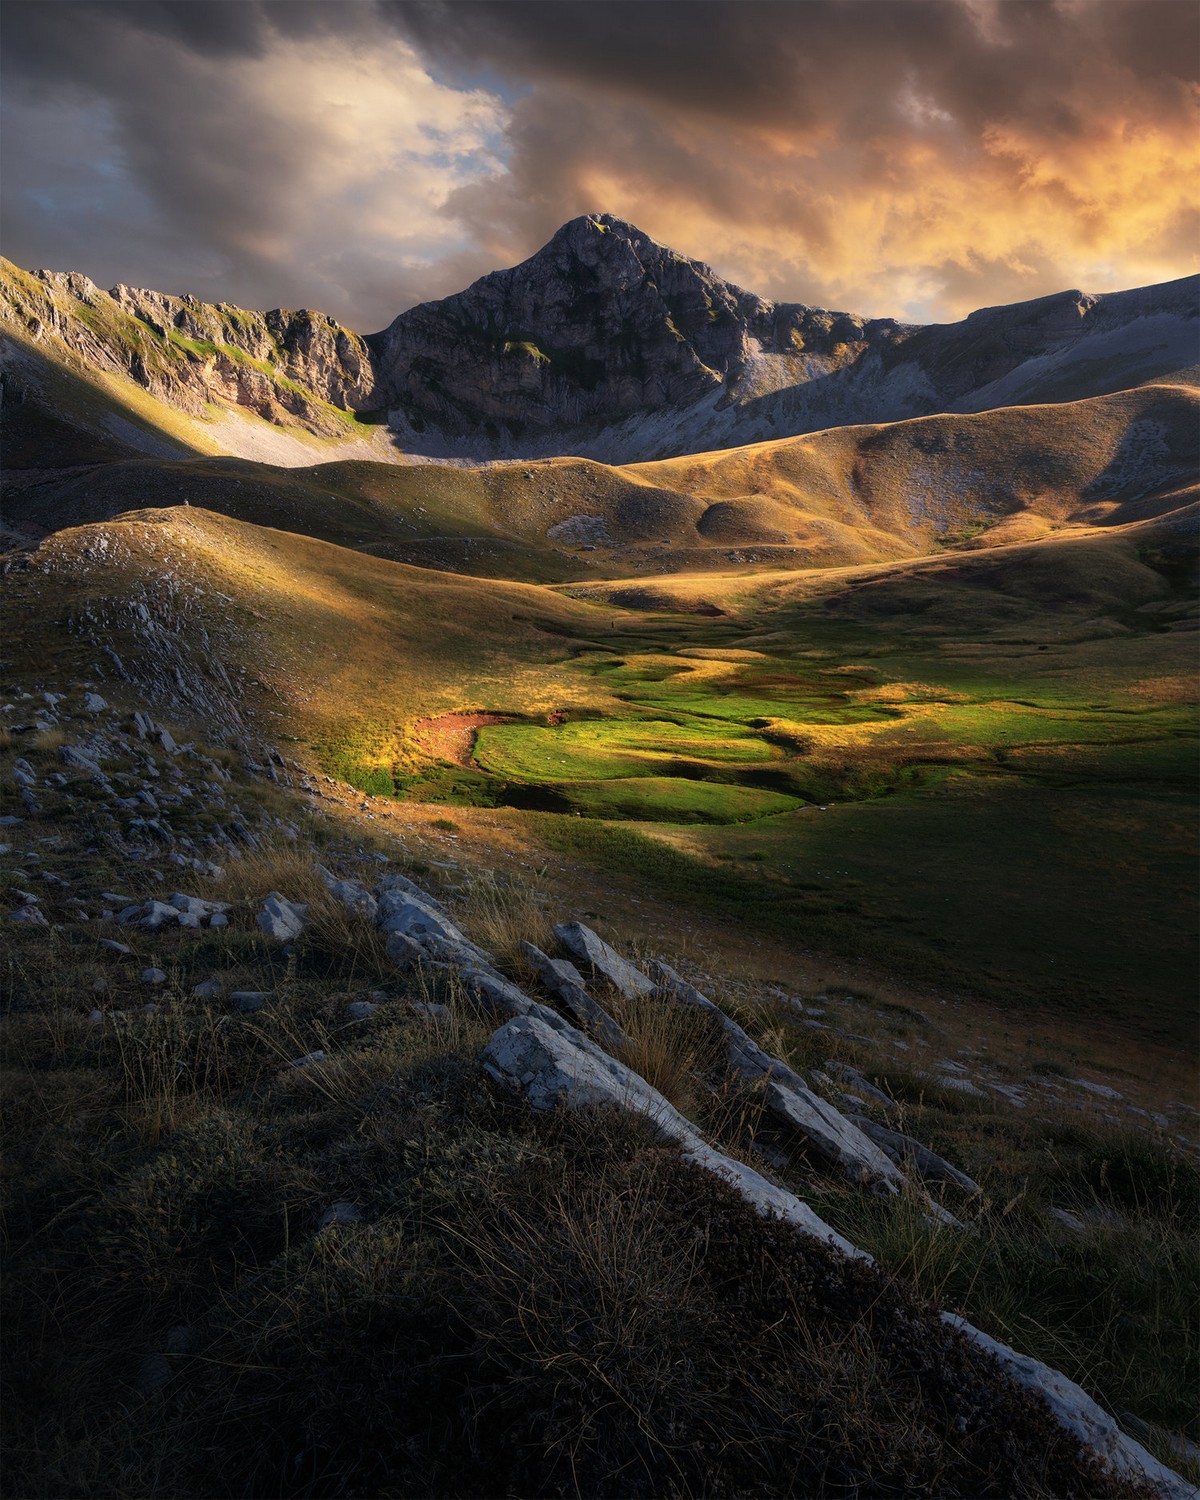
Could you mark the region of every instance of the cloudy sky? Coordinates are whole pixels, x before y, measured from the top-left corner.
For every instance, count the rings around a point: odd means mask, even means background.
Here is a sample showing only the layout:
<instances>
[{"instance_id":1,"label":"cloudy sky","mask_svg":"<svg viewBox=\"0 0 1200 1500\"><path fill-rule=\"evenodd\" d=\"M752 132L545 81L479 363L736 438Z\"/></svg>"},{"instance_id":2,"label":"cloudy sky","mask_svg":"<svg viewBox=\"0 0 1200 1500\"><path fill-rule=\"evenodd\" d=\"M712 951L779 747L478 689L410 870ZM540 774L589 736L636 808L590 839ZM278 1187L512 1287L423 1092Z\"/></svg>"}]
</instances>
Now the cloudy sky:
<instances>
[{"instance_id":1,"label":"cloudy sky","mask_svg":"<svg viewBox=\"0 0 1200 1500\"><path fill-rule=\"evenodd\" d=\"M1200 266L1199 7L1187 0L380 0L4 0L0 250L23 266L81 270L106 287L120 281L257 307L313 305L366 332L384 326L400 310L530 255L570 216L610 211L752 290L780 299L925 321L1077 285L1094 292L1174 278Z\"/></svg>"}]
</instances>

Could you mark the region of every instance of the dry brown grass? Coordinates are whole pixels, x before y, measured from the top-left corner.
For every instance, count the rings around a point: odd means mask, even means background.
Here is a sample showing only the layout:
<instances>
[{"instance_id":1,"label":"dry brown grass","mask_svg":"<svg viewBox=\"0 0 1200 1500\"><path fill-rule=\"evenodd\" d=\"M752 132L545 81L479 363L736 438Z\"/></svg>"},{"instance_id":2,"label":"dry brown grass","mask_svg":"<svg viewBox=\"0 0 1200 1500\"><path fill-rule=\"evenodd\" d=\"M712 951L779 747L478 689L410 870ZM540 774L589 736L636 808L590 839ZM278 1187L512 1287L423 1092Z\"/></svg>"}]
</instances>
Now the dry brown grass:
<instances>
[{"instance_id":1,"label":"dry brown grass","mask_svg":"<svg viewBox=\"0 0 1200 1500\"><path fill-rule=\"evenodd\" d=\"M478 944L493 954L501 966L523 984L537 977L520 950L522 942L527 941L545 950L553 943L552 923L532 884L510 877L501 877L491 870L471 874L455 911L465 931Z\"/></svg>"},{"instance_id":2,"label":"dry brown grass","mask_svg":"<svg viewBox=\"0 0 1200 1500\"><path fill-rule=\"evenodd\" d=\"M620 1058L686 1116L693 1117L708 1092L706 1077L722 1064L723 1050L719 1034L706 1013L673 1002L654 999L628 999L617 996L602 1000L626 1035L627 1041Z\"/></svg>"},{"instance_id":3,"label":"dry brown grass","mask_svg":"<svg viewBox=\"0 0 1200 1500\"><path fill-rule=\"evenodd\" d=\"M63 729L56 727L36 732L28 742L29 751L47 755L56 751L67 743L68 736Z\"/></svg>"},{"instance_id":4,"label":"dry brown grass","mask_svg":"<svg viewBox=\"0 0 1200 1500\"><path fill-rule=\"evenodd\" d=\"M111 1023L130 1128L152 1145L226 1096L228 1081L226 1054L230 1017L216 1015L206 1007L199 1010L168 1004L147 1016L137 1015Z\"/></svg>"},{"instance_id":5,"label":"dry brown grass","mask_svg":"<svg viewBox=\"0 0 1200 1500\"><path fill-rule=\"evenodd\" d=\"M295 902L308 903L317 901L327 893L316 868L316 861L311 851L294 843L271 843L247 851L238 858L228 861L222 880L213 889L219 891L220 899L232 902L262 900L274 890Z\"/></svg>"}]
</instances>

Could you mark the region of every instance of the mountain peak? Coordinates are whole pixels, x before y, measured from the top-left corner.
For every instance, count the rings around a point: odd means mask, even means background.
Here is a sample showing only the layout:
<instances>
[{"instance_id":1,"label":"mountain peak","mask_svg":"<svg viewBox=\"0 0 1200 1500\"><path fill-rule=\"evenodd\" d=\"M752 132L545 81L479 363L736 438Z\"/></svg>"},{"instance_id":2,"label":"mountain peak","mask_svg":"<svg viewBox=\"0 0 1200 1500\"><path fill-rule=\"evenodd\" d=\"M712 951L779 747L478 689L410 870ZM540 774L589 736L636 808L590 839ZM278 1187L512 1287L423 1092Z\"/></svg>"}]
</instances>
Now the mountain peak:
<instances>
[{"instance_id":1,"label":"mountain peak","mask_svg":"<svg viewBox=\"0 0 1200 1500\"><path fill-rule=\"evenodd\" d=\"M679 266L688 266L708 280L721 281L708 265L685 256L656 240L633 223L608 213L592 213L575 217L562 225L545 245L530 260L536 262L541 255L553 255L564 250L593 264L605 259L618 260L630 254L643 266L669 261Z\"/></svg>"}]
</instances>

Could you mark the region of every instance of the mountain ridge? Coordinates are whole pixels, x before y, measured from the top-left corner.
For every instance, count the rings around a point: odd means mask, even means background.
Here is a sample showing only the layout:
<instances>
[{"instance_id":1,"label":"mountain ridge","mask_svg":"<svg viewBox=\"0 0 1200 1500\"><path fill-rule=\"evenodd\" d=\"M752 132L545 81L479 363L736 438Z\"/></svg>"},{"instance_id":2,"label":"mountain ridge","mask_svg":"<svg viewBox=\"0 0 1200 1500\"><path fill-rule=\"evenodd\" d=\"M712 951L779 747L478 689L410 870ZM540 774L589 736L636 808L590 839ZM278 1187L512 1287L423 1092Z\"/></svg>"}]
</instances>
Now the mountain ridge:
<instances>
[{"instance_id":1,"label":"mountain ridge","mask_svg":"<svg viewBox=\"0 0 1200 1500\"><path fill-rule=\"evenodd\" d=\"M1200 358L1195 322L1200 305L1200 277L1107 294L1066 291L1016 304L980 308L956 324L915 325L763 299L609 214L572 219L526 262L484 276L460 293L408 309L380 332L363 337L312 310L257 312L119 285L106 294L80 274L0 268L0 318L19 341L54 359L66 349L91 368L121 373L175 408L203 421L215 405L328 441L387 431L392 458L478 461L568 455L619 463L666 458L847 425L1089 397L1156 381L1193 381Z\"/></svg>"}]
</instances>

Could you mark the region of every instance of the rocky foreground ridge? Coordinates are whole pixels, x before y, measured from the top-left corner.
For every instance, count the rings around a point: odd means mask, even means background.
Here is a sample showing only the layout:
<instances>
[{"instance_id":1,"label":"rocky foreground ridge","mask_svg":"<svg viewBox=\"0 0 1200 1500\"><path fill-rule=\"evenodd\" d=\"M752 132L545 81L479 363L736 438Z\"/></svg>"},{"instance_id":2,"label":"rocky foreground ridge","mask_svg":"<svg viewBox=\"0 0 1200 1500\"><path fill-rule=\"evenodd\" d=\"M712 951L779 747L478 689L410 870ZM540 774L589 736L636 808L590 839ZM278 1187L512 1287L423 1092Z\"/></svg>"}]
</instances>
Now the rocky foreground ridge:
<instances>
[{"instance_id":1,"label":"rocky foreground ridge","mask_svg":"<svg viewBox=\"0 0 1200 1500\"><path fill-rule=\"evenodd\" d=\"M216 401L325 438L346 436L348 416L388 422L399 450L409 456L485 459L571 454L619 462L676 455L841 426L1108 394L1153 380L1195 378L1199 303L1196 278L1100 297L1075 291L973 313L960 323L922 327L760 299L609 214L572 219L530 260L484 277L459 294L411 308L381 332L362 338L315 311L257 313L118 285L106 294L77 273L4 271L0 315L20 339L40 349L64 348L93 368L127 374L152 394L194 416Z\"/></svg>"},{"instance_id":2,"label":"rocky foreground ridge","mask_svg":"<svg viewBox=\"0 0 1200 1500\"><path fill-rule=\"evenodd\" d=\"M233 731L233 751L181 739L143 709L113 707L92 682L61 692L25 691L0 705L8 737L0 821L10 933L22 931L22 963L49 975L65 948L90 957L96 978L59 1021L81 1058L94 1046L134 1054L169 1021L177 1047L196 1024L215 1037L233 1024L254 1025L254 1038L269 1037L277 1073L314 1079L320 1093L339 1098L373 1028L482 1026L475 1089L492 1087L536 1112L582 1112L586 1121L618 1115L773 1228L819 1244L830 1266L853 1262L883 1327L890 1290L870 1269L872 1260L779 1180L777 1169L798 1150L810 1173L826 1173L872 1196L906 1196L937 1232L961 1235L961 1254L970 1255L972 1230L941 1201L947 1193L963 1215L980 1188L964 1172L896 1127L889 1095L843 1062L804 1075L756 1043L736 1020L665 960L638 966L577 920L553 927L554 953L523 940L520 973L463 930L452 885L439 895L377 851L376 877L344 849L325 853L344 873L320 863L305 816L285 799L321 799L336 783ZM994 1441L989 1425L1053 1419L1040 1439L1058 1476L1041 1493L1152 1494L1183 1500L1197 1492L1132 1438L1074 1382L951 1314L912 1313L905 1335L944 1369L957 1364L965 1406L956 1430ZM759 1099L771 1144L730 1155L635 1069L623 1016L635 1016L638 1003L664 1006L703 1024L715 1044L714 1071ZM370 993L343 1000L323 1046L297 1052L285 1018L288 993L314 942L360 952L371 944L388 979ZM125 1385L145 1400L187 1401L189 1387L220 1352L220 1317L191 1299L187 1314L131 1359ZM308 886L245 899L240 869L283 845L312 861ZM314 1233L368 1234L372 1219L387 1225L387 1206L350 1196L313 1207ZM1015 1383L1036 1398L1033 1408L1007 1407ZM982 1097L982 1089L959 1069L942 1077ZM801 1025L826 1030L801 1002L792 1000ZM144 893L136 898L114 888L130 878ZM1088 1084L1088 1093L1119 1099L1115 1092Z\"/></svg>"}]
</instances>

